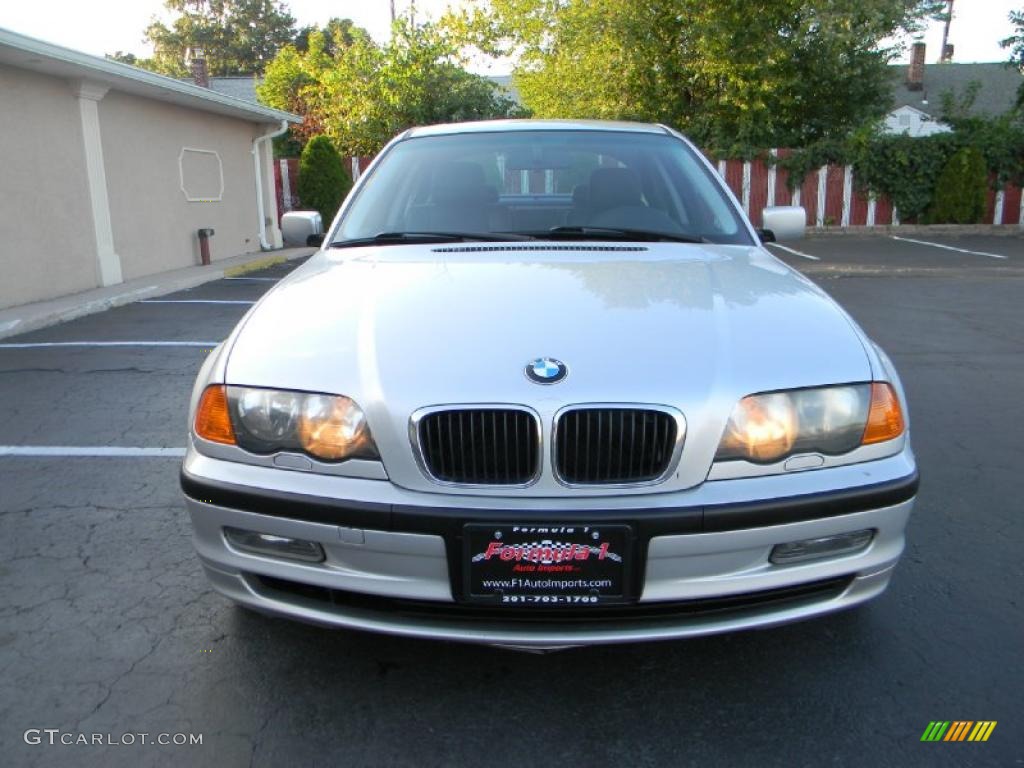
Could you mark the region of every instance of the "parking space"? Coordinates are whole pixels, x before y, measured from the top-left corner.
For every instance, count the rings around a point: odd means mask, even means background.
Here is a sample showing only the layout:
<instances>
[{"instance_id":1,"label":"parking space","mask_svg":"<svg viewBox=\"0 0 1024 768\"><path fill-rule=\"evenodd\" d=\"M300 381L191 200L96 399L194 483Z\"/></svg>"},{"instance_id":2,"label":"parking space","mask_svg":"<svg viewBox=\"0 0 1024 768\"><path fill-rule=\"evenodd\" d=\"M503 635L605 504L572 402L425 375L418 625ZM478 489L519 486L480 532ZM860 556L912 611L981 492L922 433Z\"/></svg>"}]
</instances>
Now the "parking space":
<instances>
[{"instance_id":1,"label":"parking space","mask_svg":"<svg viewBox=\"0 0 1024 768\"><path fill-rule=\"evenodd\" d=\"M815 259L775 249L781 258L820 282L895 359L910 394L913 435L923 478L906 554L888 593L863 608L800 624L684 642L576 650L546 656L327 630L259 616L234 607L210 590L192 550L173 452L118 456L19 455L2 447L181 448L189 391L211 343L220 342L250 305L260 297L296 263L163 296L120 308L0 342L0 744L8 765L143 766L185 761L198 765L520 765L534 760L632 765L1013 765L1024 760L1019 649L1024 627L1020 470L1024 456L1018 433L1024 418L1024 240L1018 237L920 238L1008 256L1000 259L879 237L808 238L791 246ZM29 727L81 732L203 733L203 746L32 747L21 738ZM934 719L995 720L1000 724L985 744L921 744L921 733ZM129 346L12 346L12 345L129 342ZM139 346L138 342L170 342L177 346Z\"/></svg>"},{"instance_id":2,"label":"parking space","mask_svg":"<svg viewBox=\"0 0 1024 768\"><path fill-rule=\"evenodd\" d=\"M916 274L933 274L961 270L997 271L1024 267L1024 236L1016 234L976 235L914 234L892 235L832 235L812 237L796 242L769 245L769 250L787 262L804 270L819 273L846 271L853 273Z\"/></svg>"}]
</instances>

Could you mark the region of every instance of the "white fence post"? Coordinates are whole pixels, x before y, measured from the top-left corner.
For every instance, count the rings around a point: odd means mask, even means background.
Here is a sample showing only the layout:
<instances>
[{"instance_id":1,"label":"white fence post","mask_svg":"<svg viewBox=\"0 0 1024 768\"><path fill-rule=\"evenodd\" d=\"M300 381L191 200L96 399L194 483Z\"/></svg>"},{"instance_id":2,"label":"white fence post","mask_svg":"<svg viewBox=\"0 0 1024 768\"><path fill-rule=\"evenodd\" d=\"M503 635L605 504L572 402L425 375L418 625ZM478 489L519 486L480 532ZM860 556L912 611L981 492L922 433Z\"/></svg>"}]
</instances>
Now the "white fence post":
<instances>
[{"instance_id":1,"label":"white fence post","mask_svg":"<svg viewBox=\"0 0 1024 768\"><path fill-rule=\"evenodd\" d=\"M872 192L869 196L867 209L866 226L870 227L874 227L876 223L876 218L877 200L874 194Z\"/></svg>"},{"instance_id":2,"label":"white fence post","mask_svg":"<svg viewBox=\"0 0 1024 768\"><path fill-rule=\"evenodd\" d=\"M852 203L852 167L848 165L844 167L843 192L843 200L841 220L841 226L845 228L850 226L851 211Z\"/></svg>"},{"instance_id":3,"label":"white fence post","mask_svg":"<svg viewBox=\"0 0 1024 768\"><path fill-rule=\"evenodd\" d=\"M750 161L744 161L742 169L742 177L741 196L744 213L748 216L750 215L751 164Z\"/></svg>"},{"instance_id":4,"label":"white fence post","mask_svg":"<svg viewBox=\"0 0 1024 768\"><path fill-rule=\"evenodd\" d=\"M821 167L818 172L816 226L820 227L824 227L826 196L828 165Z\"/></svg>"},{"instance_id":5,"label":"white fence post","mask_svg":"<svg viewBox=\"0 0 1024 768\"><path fill-rule=\"evenodd\" d=\"M1005 191L1001 189L996 192L993 218L992 225L998 225L1002 223L1005 201Z\"/></svg>"},{"instance_id":6,"label":"white fence post","mask_svg":"<svg viewBox=\"0 0 1024 768\"><path fill-rule=\"evenodd\" d=\"M287 159L283 158L279 160L280 175L282 190L282 202L283 212L290 212L293 208L293 201L289 170Z\"/></svg>"},{"instance_id":7,"label":"white fence post","mask_svg":"<svg viewBox=\"0 0 1024 768\"><path fill-rule=\"evenodd\" d=\"M767 172L767 185L766 207L771 207L775 206L777 176L776 165L774 161L778 154L778 149L770 149L769 153L774 160L769 161Z\"/></svg>"}]
</instances>

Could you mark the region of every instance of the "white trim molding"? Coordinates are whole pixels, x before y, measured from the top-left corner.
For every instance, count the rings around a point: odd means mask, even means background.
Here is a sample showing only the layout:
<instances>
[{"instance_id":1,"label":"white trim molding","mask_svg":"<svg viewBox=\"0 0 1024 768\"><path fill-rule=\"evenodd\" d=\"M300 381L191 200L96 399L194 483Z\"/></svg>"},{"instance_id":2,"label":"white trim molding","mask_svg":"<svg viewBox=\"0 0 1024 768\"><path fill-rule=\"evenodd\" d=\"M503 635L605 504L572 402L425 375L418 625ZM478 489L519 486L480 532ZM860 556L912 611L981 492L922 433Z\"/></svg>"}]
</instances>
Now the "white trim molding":
<instances>
[{"instance_id":1,"label":"white trim molding","mask_svg":"<svg viewBox=\"0 0 1024 768\"><path fill-rule=\"evenodd\" d=\"M88 79L90 82L148 98L161 100L191 108L230 116L260 123L277 123L283 119L295 124L303 121L300 116L267 107L241 99L228 96L187 81L181 81L108 59L60 46L0 28L0 53L6 54L13 53L18 67L55 77L61 77L73 80Z\"/></svg>"},{"instance_id":2,"label":"white trim molding","mask_svg":"<svg viewBox=\"0 0 1024 768\"><path fill-rule=\"evenodd\" d=\"M73 92L78 100L91 211L94 229L97 280L100 287L123 283L121 260L115 249L103 153L98 104L104 97L109 89L106 85L83 80L76 80L71 82Z\"/></svg>"},{"instance_id":3,"label":"white trim molding","mask_svg":"<svg viewBox=\"0 0 1024 768\"><path fill-rule=\"evenodd\" d=\"M190 147L182 147L178 157L180 188L187 202L218 202L222 201L224 189L224 182L223 165L220 156L216 151ZM216 158L219 176L219 190L216 196L208 196L198 197L192 196L186 188L183 162L186 152L192 153L212 155Z\"/></svg>"}]
</instances>

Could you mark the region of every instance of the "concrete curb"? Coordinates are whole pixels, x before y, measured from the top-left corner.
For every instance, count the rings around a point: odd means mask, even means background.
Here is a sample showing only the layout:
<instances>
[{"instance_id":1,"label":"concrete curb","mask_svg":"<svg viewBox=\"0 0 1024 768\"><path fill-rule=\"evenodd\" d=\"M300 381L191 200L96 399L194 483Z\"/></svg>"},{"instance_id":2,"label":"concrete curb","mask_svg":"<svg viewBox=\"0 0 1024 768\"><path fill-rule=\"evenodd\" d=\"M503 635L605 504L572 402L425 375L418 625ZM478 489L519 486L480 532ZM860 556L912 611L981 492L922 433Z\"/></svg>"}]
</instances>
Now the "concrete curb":
<instances>
[{"instance_id":1,"label":"concrete curb","mask_svg":"<svg viewBox=\"0 0 1024 768\"><path fill-rule=\"evenodd\" d=\"M264 269L279 264L285 263L286 258L282 256L278 256L261 259L257 259L251 262L245 264L227 268L223 270L224 277L233 277Z\"/></svg>"},{"instance_id":2,"label":"concrete curb","mask_svg":"<svg viewBox=\"0 0 1024 768\"><path fill-rule=\"evenodd\" d=\"M315 252L317 248L291 248L269 256L263 253L245 254L216 262L209 266L194 266L131 280L118 285L95 289L63 297L0 310L0 339L44 328L115 307L184 290L227 277L239 275L305 257Z\"/></svg>"},{"instance_id":3,"label":"concrete curb","mask_svg":"<svg viewBox=\"0 0 1024 768\"><path fill-rule=\"evenodd\" d=\"M946 236L977 235L1024 236L1024 227L1017 225L946 225L942 224L930 225L920 225L909 224L894 226L890 225L868 226L859 225L844 227L807 227L806 237L815 237L881 235L942 235Z\"/></svg>"}]
</instances>

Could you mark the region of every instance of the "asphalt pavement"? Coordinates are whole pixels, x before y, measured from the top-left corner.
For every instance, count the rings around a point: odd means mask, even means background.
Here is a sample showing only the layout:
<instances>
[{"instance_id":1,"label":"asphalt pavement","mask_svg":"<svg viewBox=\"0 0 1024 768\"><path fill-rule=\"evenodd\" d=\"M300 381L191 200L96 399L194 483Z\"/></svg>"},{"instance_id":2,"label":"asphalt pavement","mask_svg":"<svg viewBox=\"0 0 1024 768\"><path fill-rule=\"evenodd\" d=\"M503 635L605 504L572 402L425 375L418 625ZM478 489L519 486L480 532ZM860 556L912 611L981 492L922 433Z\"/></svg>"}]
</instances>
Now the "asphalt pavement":
<instances>
[{"instance_id":1,"label":"asphalt pavement","mask_svg":"<svg viewBox=\"0 0 1024 768\"><path fill-rule=\"evenodd\" d=\"M547 655L330 630L265 617L234 607L209 589L193 551L177 476L191 382L209 349L227 334L249 305L258 298L295 263L125 306L0 342L0 759L4 765L415 766L566 764L708 766L1024 766L1024 608L1024 511L1021 476L1024 465L1024 237L916 237L914 243L885 236L833 237L798 241L772 251L825 287L892 356L905 380L922 483L904 557L888 592L862 608L798 624L687 641L573 650ZM995 720L998 724L986 743L920 742L927 724L935 720ZM142 744L141 733L154 740L161 734L201 735L202 744ZM148 449L149 455L104 456L111 447ZM80 734L123 742L134 744L81 743ZM116 341L155 346L91 346Z\"/></svg>"}]
</instances>

